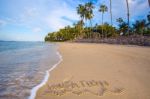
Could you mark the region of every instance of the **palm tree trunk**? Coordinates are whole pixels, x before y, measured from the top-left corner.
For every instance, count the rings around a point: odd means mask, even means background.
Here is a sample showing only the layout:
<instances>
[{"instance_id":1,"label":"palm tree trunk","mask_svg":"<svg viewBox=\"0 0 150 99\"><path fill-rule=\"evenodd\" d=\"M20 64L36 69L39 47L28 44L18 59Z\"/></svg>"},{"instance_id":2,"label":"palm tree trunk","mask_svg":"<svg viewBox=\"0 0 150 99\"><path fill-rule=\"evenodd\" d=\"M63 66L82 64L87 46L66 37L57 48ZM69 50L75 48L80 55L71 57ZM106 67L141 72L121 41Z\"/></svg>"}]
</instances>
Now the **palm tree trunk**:
<instances>
[{"instance_id":1,"label":"palm tree trunk","mask_svg":"<svg viewBox=\"0 0 150 99\"><path fill-rule=\"evenodd\" d=\"M82 29L81 25L83 21L83 18L81 18L81 21L79 23L79 36L80 34L79 38L82 38Z\"/></svg>"},{"instance_id":2,"label":"palm tree trunk","mask_svg":"<svg viewBox=\"0 0 150 99\"><path fill-rule=\"evenodd\" d=\"M90 30L91 34L90 32L92 38L92 22L90 18L90 25L91 25Z\"/></svg>"},{"instance_id":3,"label":"palm tree trunk","mask_svg":"<svg viewBox=\"0 0 150 99\"><path fill-rule=\"evenodd\" d=\"M102 39L103 37L103 14L105 13L102 13Z\"/></svg>"},{"instance_id":4,"label":"palm tree trunk","mask_svg":"<svg viewBox=\"0 0 150 99\"><path fill-rule=\"evenodd\" d=\"M112 20L112 0L110 0L110 11L111 23L111 27L113 25Z\"/></svg>"},{"instance_id":5,"label":"palm tree trunk","mask_svg":"<svg viewBox=\"0 0 150 99\"><path fill-rule=\"evenodd\" d=\"M86 18L85 20L85 24L86 30L85 28L86 34L87 37L85 38L89 38L88 27L88 22Z\"/></svg>"},{"instance_id":6,"label":"palm tree trunk","mask_svg":"<svg viewBox=\"0 0 150 99\"><path fill-rule=\"evenodd\" d=\"M127 12L128 24L128 34L129 36L129 31L130 19L129 9L129 5L128 0L126 0L127 8Z\"/></svg>"}]
</instances>

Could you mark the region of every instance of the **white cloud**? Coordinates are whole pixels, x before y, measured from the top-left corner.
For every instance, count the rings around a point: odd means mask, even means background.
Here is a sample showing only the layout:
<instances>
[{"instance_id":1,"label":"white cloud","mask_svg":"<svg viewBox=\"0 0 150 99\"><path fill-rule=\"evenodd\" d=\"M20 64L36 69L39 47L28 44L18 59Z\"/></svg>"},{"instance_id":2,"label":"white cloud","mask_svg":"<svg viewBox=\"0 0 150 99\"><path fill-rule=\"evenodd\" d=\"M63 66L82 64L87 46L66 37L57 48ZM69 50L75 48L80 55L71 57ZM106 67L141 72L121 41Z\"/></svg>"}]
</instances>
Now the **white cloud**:
<instances>
[{"instance_id":1,"label":"white cloud","mask_svg":"<svg viewBox=\"0 0 150 99\"><path fill-rule=\"evenodd\" d=\"M4 26L8 23L4 20L1 20L0 18L0 26Z\"/></svg>"},{"instance_id":2,"label":"white cloud","mask_svg":"<svg viewBox=\"0 0 150 99\"><path fill-rule=\"evenodd\" d=\"M39 13L38 12L36 8L34 6L33 8L31 7L27 8L25 8L23 13L21 13L19 17L21 22L32 21L33 18L37 17Z\"/></svg>"},{"instance_id":3,"label":"white cloud","mask_svg":"<svg viewBox=\"0 0 150 99\"><path fill-rule=\"evenodd\" d=\"M17 26L24 26L30 28L31 28L31 25L35 22L37 21L37 17L39 16L38 10L34 7L33 8L31 7L27 7L29 8L25 8L24 10L14 17L5 17L5 22L4 20L0 20L0 25L3 24L4 25L5 24L6 26L6 23L9 24Z\"/></svg>"},{"instance_id":4,"label":"white cloud","mask_svg":"<svg viewBox=\"0 0 150 99\"><path fill-rule=\"evenodd\" d=\"M33 32L38 33L42 31L43 30L39 27L34 27L36 28L33 28L32 32L33 30Z\"/></svg>"},{"instance_id":5,"label":"white cloud","mask_svg":"<svg viewBox=\"0 0 150 99\"><path fill-rule=\"evenodd\" d=\"M52 9L50 13L48 16L45 20L50 28L52 30L50 31L55 31L68 25L72 25L73 23L67 20L65 20L61 17L65 17L64 16L72 20L78 20L79 18L77 14L76 13L76 8L70 7L69 8L69 4L68 6L64 1L61 5L56 5L58 6L53 7L53 11Z\"/></svg>"},{"instance_id":6,"label":"white cloud","mask_svg":"<svg viewBox=\"0 0 150 99\"><path fill-rule=\"evenodd\" d=\"M132 18L133 18L140 15L146 15L148 12L149 10L150 12L147 0L143 1L144 2L139 2L139 0L135 1L132 0L132 3L130 3L130 13Z\"/></svg>"}]
</instances>

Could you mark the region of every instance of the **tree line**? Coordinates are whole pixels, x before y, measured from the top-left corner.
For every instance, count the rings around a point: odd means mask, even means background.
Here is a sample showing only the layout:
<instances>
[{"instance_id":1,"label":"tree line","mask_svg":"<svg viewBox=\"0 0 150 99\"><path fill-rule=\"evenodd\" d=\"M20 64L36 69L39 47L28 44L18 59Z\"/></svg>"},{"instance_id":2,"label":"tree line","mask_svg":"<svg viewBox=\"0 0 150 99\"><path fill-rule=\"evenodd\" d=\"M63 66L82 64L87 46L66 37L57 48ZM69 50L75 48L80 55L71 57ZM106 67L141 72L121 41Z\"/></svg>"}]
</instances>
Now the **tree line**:
<instances>
[{"instance_id":1,"label":"tree line","mask_svg":"<svg viewBox=\"0 0 150 99\"><path fill-rule=\"evenodd\" d=\"M92 2L88 2L84 4L79 4L77 8L76 7L77 13L80 17L80 20L76 23L73 24L73 26L67 26L64 28L63 28L56 32L48 33L49 34L45 37L45 41L63 41L81 39L100 39L116 37L124 36L128 37L129 36L135 35L146 36L150 36L150 11L147 15L147 19L137 20L131 25L130 23L130 19L129 6L128 0L126 0L127 10L127 22L120 17L121 18L116 19L116 22L118 22L118 28L113 26L112 15L113 17L112 8L112 2L113 1L109 0L109 9L108 8L105 4L101 4L99 7L98 11L101 13L102 23L100 24L95 24L93 27L92 22L92 18L94 17L93 10L95 7L93 3ZM110 14L110 24L106 23L108 22L103 22L104 16L108 11L109 10ZM90 26L88 28L85 23L88 21L90 24Z\"/></svg>"}]
</instances>

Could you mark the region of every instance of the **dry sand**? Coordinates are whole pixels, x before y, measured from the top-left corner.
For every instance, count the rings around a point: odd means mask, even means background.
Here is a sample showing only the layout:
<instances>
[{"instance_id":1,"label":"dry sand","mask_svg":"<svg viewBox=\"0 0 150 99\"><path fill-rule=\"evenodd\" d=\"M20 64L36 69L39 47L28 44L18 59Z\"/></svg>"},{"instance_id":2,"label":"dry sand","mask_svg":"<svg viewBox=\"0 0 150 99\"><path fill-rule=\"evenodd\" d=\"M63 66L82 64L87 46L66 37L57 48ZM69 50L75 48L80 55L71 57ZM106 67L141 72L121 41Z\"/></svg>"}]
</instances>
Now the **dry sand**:
<instances>
[{"instance_id":1,"label":"dry sand","mask_svg":"<svg viewBox=\"0 0 150 99\"><path fill-rule=\"evenodd\" d=\"M150 99L150 47L128 46L118 45L96 44L92 44L70 43L60 43L60 52L63 58L63 60L50 74L49 80L46 85L39 89L37 93L36 99Z\"/></svg>"}]
</instances>

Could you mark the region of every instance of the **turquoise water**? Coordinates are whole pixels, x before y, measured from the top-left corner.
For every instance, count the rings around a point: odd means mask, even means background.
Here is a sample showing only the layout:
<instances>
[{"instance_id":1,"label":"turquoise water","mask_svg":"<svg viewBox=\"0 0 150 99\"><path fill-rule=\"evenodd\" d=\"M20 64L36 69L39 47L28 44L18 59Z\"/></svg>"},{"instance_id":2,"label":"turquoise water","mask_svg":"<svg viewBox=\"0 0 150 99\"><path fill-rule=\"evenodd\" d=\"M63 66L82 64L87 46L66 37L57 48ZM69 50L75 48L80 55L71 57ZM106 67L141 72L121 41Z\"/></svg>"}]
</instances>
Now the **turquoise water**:
<instances>
[{"instance_id":1,"label":"turquoise water","mask_svg":"<svg viewBox=\"0 0 150 99\"><path fill-rule=\"evenodd\" d=\"M31 94L30 92L32 88L41 83L42 79L43 80L47 70L51 68L55 64L59 61L59 57L57 54L57 45L55 44L40 42L5 42L1 41L0 44L0 99L27 99L30 95Z\"/></svg>"}]
</instances>

